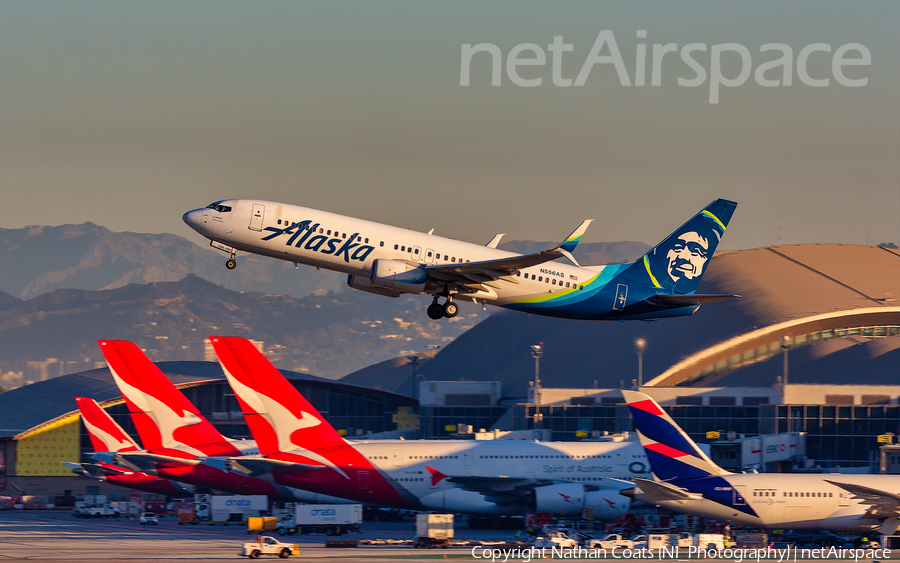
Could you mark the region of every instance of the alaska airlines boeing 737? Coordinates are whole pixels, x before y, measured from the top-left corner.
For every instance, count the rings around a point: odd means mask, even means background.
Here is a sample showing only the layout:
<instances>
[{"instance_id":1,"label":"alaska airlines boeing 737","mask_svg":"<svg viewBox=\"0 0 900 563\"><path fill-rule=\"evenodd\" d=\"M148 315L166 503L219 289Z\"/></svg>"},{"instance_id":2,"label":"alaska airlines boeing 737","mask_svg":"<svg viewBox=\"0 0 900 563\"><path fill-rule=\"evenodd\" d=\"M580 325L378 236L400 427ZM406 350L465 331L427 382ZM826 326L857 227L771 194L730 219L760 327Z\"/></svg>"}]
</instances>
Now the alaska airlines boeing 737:
<instances>
[{"instance_id":1,"label":"alaska airlines boeing 737","mask_svg":"<svg viewBox=\"0 0 900 563\"><path fill-rule=\"evenodd\" d=\"M844 531L869 531L877 528L882 534L893 534L900 524L900 475L823 474L733 474L719 467L709 458L652 398L641 392L623 391L642 445L648 457L655 481L638 478L634 480L640 491L635 491L635 498L675 511L760 528L809 529Z\"/></svg>"},{"instance_id":2,"label":"alaska airlines boeing 737","mask_svg":"<svg viewBox=\"0 0 900 563\"><path fill-rule=\"evenodd\" d=\"M211 241L213 247L231 254L225 265L230 269L236 268L236 252L241 251L345 273L351 288L395 298L403 294L428 294L434 298L426 313L433 319L457 316L459 309L455 298L553 317L593 320L649 320L694 314L701 304L738 296L694 294L696 289L736 207L736 202L720 199L715 200L633 264L580 266L571 254L591 221L585 221L556 248L525 255L495 249L501 235L494 237L485 247L461 241L303 207L266 201L234 199L222 200L184 214L185 223ZM571 263L551 262L564 257Z\"/></svg>"}]
</instances>

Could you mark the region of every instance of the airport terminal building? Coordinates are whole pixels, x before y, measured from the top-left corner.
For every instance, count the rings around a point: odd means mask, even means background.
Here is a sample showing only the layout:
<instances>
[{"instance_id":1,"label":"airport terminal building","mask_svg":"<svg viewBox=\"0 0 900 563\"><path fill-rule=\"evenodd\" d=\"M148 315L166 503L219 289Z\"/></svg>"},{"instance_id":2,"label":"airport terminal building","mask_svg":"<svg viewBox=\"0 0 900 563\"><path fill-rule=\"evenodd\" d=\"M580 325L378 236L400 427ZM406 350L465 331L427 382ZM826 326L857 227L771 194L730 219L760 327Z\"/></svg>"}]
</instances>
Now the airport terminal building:
<instances>
[{"instance_id":1,"label":"airport terminal building","mask_svg":"<svg viewBox=\"0 0 900 563\"><path fill-rule=\"evenodd\" d=\"M622 336L630 325L565 325L548 321L537 326L543 339L558 331L559 348L591 331L591 346L614 329L616 345L605 347L603 362L592 352L592 367L572 374L558 370L553 387L529 386L535 366L520 333L488 320L465 333L477 346L447 346L419 372L420 381L414 397L381 389L383 380L354 385L290 372L283 372L340 433L350 438L371 434L439 439L474 437L470 430L520 431L549 440L591 440L633 429L620 389L637 387L656 399L694 440L711 443L735 469L756 466L765 471L874 471L898 468L896 449L882 462L880 447L897 444L900 433L900 309L897 305L900 256L895 250L847 245L788 245L718 254L710 279L712 293L739 289L745 298L702 313L708 321L689 335L672 323L653 343L657 369L647 381L629 370L639 362ZM27 493L52 495L112 492L118 488L73 475L62 461L87 461L91 450L73 396L95 398L127 432L137 437L120 394L106 368L46 380L0 394L0 495ZM159 367L227 437L249 436L238 406L217 362L160 362ZM744 459L744 442L760 434L783 436L781 444L796 444L798 453L789 459L777 457ZM477 330L491 331L490 347L478 334ZM409 391L418 377L404 370Z\"/></svg>"}]
</instances>

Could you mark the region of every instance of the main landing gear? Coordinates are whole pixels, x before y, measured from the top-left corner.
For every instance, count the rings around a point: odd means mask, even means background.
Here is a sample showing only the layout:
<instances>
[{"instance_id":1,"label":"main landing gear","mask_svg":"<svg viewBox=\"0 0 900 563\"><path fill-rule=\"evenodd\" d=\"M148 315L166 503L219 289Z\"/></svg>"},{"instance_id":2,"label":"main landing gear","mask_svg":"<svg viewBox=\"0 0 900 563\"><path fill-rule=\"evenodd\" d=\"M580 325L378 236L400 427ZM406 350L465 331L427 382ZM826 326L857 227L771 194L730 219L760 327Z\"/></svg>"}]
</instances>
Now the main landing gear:
<instances>
[{"instance_id":1,"label":"main landing gear","mask_svg":"<svg viewBox=\"0 0 900 563\"><path fill-rule=\"evenodd\" d=\"M236 268L236 262L235 255L236 254L232 253L229 258L226 262L226 268L230 270L232 270Z\"/></svg>"},{"instance_id":2,"label":"main landing gear","mask_svg":"<svg viewBox=\"0 0 900 563\"><path fill-rule=\"evenodd\" d=\"M430 319L437 320L443 317L452 318L458 315L459 311L459 306L452 301L452 297L448 297L448 299L442 306L438 302L438 297L435 296L433 303L428 306L427 313Z\"/></svg>"}]
</instances>

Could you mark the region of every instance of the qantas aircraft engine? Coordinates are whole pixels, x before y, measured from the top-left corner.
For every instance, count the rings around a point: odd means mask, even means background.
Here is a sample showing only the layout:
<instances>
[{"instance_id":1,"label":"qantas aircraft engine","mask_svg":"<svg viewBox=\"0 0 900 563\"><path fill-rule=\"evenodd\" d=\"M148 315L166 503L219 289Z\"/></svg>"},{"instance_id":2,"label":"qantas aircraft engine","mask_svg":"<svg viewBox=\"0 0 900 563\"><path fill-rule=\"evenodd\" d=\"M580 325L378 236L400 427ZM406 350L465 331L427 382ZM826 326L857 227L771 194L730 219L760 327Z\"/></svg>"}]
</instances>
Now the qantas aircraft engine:
<instances>
[{"instance_id":1,"label":"qantas aircraft engine","mask_svg":"<svg viewBox=\"0 0 900 563\"><path fill-rule=\"evenodd\" d=\"M370 279L366 277L358 276L350 274L347 281L349 287L355 289L379 295L391 297L395 298L400 296L402 292L387 289L373 285Z\"/></svg>"},{"instance_id":2,"label":"qantas aircraft engine","mask_svg":"<svg viewBox=\"0 0 900 563\"><path fill-rule=\"evenodd\" d=\"M373 285L398 292L419 294L424 292L427 279L426 271L421 265L402 260L376 259L373 264L371 281Z\"/></svg>"},{"instance_id":3,"label":"qantas aircraft engine","mask_svg":"<svg viewBox=\"0 0 900 563\"><path fill-rule=\"evenodd\" d=\"M534 488L535 512L550 512L556 515L581 515L585 506L585 498L587 493L583 485L577 484L558 484Z\"/></svg>"},{"instance_id":4,"label":"qantas aircraft engine","mask_svg":"<svg viewBox=\"0 0 900 563\"><path fill-rule=\"evenodd\" d=\"M586 492L585 503L585 508L591 509L594 517L606 520L615 519L621 517L629 510L631 502L630 499L619 494L618 490L599 490Z\"/></svg>"}]
</instances>

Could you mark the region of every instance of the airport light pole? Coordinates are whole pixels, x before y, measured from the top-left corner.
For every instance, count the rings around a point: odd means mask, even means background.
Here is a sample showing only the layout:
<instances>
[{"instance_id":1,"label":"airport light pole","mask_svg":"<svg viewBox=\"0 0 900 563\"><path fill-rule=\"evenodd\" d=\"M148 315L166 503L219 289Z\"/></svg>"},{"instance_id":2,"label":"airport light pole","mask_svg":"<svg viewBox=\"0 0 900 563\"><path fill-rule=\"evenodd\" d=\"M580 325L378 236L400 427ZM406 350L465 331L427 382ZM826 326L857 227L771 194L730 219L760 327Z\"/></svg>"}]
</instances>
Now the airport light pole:
<instances>
[{"instance_id":1,"label":"airport light pole","mask_svg":"<svg viewBox=\"0 0 900 563\"><path fill-rule=\"evenodd\" d=\"M635 349L638 356L638 380L637 384L639 390L643 382L642 378L643 364L642 360L646 347L647 343L645 337L641 337L635 340Z\"/></svg>"},{"instance_id":2,"label":"airport light pole","mask_svg":"<svg viewBox=\"0 0 900 563\"><path fill-rule=\"evenodd\" d=\"M788 382L788 375L789 367L788 352L792 345L792 339L789 335L781 336L781 347L783 351L783 370L781 396L783 402L784 401L786 389Z\"/></svg>"},{"instance_id":3,"label":"airport light pole","mask_svg":"<svg viewBox=\"0 0 900 563\"><path fill-rule=\"evenodd\" d=\"M542 429L542 414L540 413L541 397L541 391L539 369L539 361L543 354L543 341L538 344L531 346L533 356L535 360L535 369L534 392L533 390L535 408L534 421L534 427L537 429Z\"/></svg>"}]
</instances>

